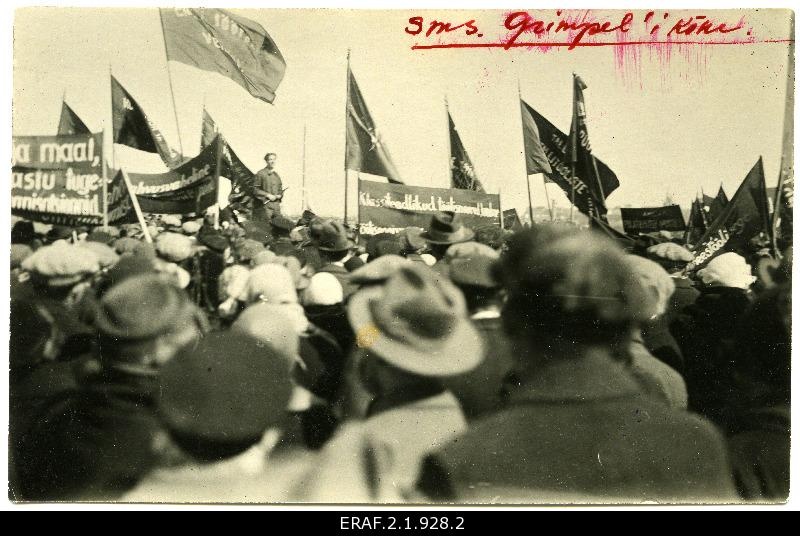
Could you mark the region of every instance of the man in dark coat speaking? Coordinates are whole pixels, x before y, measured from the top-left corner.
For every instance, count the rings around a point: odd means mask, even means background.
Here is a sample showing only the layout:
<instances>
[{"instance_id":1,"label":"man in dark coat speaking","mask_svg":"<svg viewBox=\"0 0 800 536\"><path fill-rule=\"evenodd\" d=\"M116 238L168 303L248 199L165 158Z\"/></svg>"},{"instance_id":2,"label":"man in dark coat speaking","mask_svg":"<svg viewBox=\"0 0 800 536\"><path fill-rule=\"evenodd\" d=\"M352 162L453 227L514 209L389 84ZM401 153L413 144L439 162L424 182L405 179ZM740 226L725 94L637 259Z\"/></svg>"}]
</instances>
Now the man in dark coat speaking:
<instances>
[{"instance_id":1,"label":"man in dark coat speaking","mask_svg":"<svg viewBox=\"0 0 800 536\"><path fill-rule=\"evenodd\" d=\"M275 171L276 153L267 153L264 158L266 162L266 167L259 171L255 176L253 192L254 199L253 220L270 221L274 214L281 214L281 203L284 191L280 177Z\"/></svg>"}]
</instances>

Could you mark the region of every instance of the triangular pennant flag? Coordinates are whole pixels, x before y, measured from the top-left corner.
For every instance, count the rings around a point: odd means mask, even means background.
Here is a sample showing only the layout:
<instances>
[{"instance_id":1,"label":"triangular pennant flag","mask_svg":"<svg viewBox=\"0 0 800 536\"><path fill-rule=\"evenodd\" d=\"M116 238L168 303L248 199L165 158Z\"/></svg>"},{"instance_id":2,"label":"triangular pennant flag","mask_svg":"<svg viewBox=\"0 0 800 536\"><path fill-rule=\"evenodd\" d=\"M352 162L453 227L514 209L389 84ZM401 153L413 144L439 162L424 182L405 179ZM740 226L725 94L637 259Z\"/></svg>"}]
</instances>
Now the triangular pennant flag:
<instances>
[{"instance_id":1,"label":"triangular pennant flag","mask_svg":"<svg viewBox=\"0 0 800 536\"><path fill-rule=\"evenodd\" d=\"M390 183L403 184L385 145L382 141L370 114L353 74L348 67L348 77L349 91L347 107L346 132L346 169L386 177Z\"/></svg>"},{"instance_id":2,"label":"triangular pennant flag","mask_svg":"<svg viewBox=\"0 0 800 536\"><path fill-rule=\"evenodd\" d=\"M762 233L769 237L770 230L764 173L762 158L759 159L742 183L733 198L720 216L711 224L695 249L695 258L686 268L690 271L700 268L717 255L726 252L737 252L746 257L750 248L749 243L751 239Z\"/></svg>"},{"instance_id":3,"label":"triangular pennant flag","mask_svg":"<svg viewBox=\"0 0 800 536\"><path fill-rule=\"evenodd\" d=\"M244 202L248 196L252 199L252 188L255 175L241 160L228 143L224 140L220 175L229 179L232 185L232 189L229 198L229 203ZM201 149L210 145L218 134L218 130L215 122L208 112L204 109L203 113L201 143ZM241 209L237 205L237 210Z\"/></svg>"},{"instance_id":4,"label":"triangular pennant flag","mask_svg":"<svg viewBox=\"0 0 800 536\"><path fill-rule=\"evenodd\" d=\"M450 154L451 184L453 188L471 190L480 192L484 192L483 186L477 177L471 160L464 147L451 116L448 111L450 146Z\"/></svg>"},{"instance_id":5,"label":"triangular pennant flag","mask_svg":"<svg viewBox=\"0 0 800 536\"><path fill-rule=\"evenodd\" d=\"M72 135L89 134L91 133L89 129L85 124L66 102L62 100L62 108L57 133L59 135Z\"/></svg>"},{"instance_id":6,"label":"triangular pennant flag","mask_svg":"<svg viewBox=\"0 0 800 536\"><path fill-rule=\"evenodd\" d=\"M607 184L602 183L597 163L592 153L586 121L585 101L583 91L587 86L579 76L574 75L574 85L573 118L569 138L568 151L570 162L574 167L575 175L581 178L583 182L588 188L595 202L593 215L601 219L605 219L607 210L605 204L605 198L620 185L616 177L612 172L613 180L610 176Z\"/></svg>"},{"instance_id":7,"label":"triangular pennant flag","mask_svg":"<svg viewBox=\"0 0 800 536\"><path fill-rule=\"evenodd\" d=\"M147 117L143 110L130 94L115 78L111 75L112 102L113 142L151 153L158 153L167 167L171 169L180 165L184 162L183 157L176 151L170 148L162 134Z\"/></svg>"}]
</instances>

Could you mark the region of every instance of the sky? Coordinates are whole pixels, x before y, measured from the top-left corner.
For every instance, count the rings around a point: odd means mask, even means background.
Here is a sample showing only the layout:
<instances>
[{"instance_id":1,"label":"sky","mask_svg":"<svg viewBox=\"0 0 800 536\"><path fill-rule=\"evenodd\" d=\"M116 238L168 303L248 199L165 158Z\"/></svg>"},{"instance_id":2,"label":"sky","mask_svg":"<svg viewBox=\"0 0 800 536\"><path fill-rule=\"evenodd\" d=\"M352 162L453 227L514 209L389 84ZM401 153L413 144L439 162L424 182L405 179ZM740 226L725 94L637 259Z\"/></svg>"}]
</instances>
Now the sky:
<instances>
[{"instance_id":1,"label":"sky","mask_svg":"<svg viewBox=\"0 0 800 536\"><path fill-rule=\"evenodd\" d=\"M615 171L622 186L607 198L608 206L661 206L667 194L685 207L700 190L713 195L722 183L730 197L759 156L763 156L768 186L777 183L786 98L787 43L764 43L728 46L630 47L619 57L613 47L556 48L411 50L412 45L442 40L404 33L412 16L460 23L474 18L489 38L501 31L504 11L396 10L392 11L239 9L234 12L263 24L287 61L287 70L273 105L257 100L229 79L172 62L167 64L157 9L29 8L17 10L14 21L12 122L14 135L55 135L63 95L92 130L110 129L109 70L126 87L173 146L192 156L199 151L201 114L204 104L233 148L254 172L262 167L265 152L278 153L277 169L286 187L285 212L299 214L305 153L305 181L309 204L319 215L342 215L344 199L344 170L346 53L351 49L351 66L375 122L406 184L439 187L449 186L449 144L444 98L487 193L500 193L503 206L523 212L528 205L518 95L565 132L569 130L572 106L572 72L578 73L588 86L585 91L589 133L594 153ZM768 10L713 12L714 17L735 22L743 16L758 37L781 39L789 35L789 11ZM156 155L106 146L116 163L138 172L157 172L165 169ZM541 176L530 176L532 204L544 206L545 190ZM554 184L546 188L561 207L569 201ZM594 11L590 16L618 21L623 12ZM350 173L351 213L355 212L356 174ZM533 15L553 20L555 9L529 11ZM174 92L174 111L168 68Z\"/></svg>"}]
</instances>

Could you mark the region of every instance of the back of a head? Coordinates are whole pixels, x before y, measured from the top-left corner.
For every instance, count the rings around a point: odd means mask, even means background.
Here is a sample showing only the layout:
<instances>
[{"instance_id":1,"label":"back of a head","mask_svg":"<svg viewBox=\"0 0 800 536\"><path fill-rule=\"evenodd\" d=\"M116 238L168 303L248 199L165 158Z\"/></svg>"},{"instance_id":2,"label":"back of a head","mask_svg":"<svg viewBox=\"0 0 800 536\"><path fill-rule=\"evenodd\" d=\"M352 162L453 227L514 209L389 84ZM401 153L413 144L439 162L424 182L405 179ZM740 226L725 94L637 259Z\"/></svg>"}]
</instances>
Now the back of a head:
<instances>
[{"instance_id":1,"label":"back of a head","mask_svg":"<svg viewBox=\"0 0 800 536\"><path fill-rule=\"evenodd\" d=\"M510 241L508 253L502 257L496 273L508 290L508 301L503 313L504 325L513 337L527 340L532 346L558 354L559 350L579 346L610 345L628 335L633 324L647 319L646 296L643 288L627 266L622 250L610 240L599 235L566 228L538 227L515 234Z\"/></svg>"},{"instance_id":2,"label":"back of a head","mask_svg":"<svg viewBox=\"0 0 800 536\"><path fill-rule=\"evenodd\" d=\"M215 461L234 456L258 442L267 429L282 426L286 418L286 408L292 388L289 371L285 365L286 359L273 347L237 330L208 334L196 348L185 348L161 370L161 394L159 402L159 413L173 437L184 450L200 461Z\"/></svg>"}]
</instances>

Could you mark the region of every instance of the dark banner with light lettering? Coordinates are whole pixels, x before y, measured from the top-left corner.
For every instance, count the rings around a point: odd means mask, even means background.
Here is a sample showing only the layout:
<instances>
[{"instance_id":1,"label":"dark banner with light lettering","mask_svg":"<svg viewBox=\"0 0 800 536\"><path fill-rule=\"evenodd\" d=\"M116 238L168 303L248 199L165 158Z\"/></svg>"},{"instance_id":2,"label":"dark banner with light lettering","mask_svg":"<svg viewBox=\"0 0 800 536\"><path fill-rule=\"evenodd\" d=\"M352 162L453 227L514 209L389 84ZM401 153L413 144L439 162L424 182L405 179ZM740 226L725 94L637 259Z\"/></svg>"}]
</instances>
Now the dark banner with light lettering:
<instances>
[{"instance_id":1,"label":"dark banner with light lettering","mask_svg":"<svg viewBox=\"0 0 800 536\"><path fill-rule=\"evenodd\" d=\"M71 226L86 225L97 225L101 223L103 206L102 200L103 162L101 133L63 136L13 136L12 141L12 171L11 202L12 214L34 221Z\"/></svg>"},{"instance_id":2,"label":"dark banner with light lettering","mask_svg":"<svg viewBox=\"0 0 800 536\"><path fill-rule=\"evenodd\" d=\"M668 205L668 206L648 208L620 208L621 216L624 230L627 235L635 236L640 233L645 233L663 231L682 232L686 230L686 226L680 206L676 205Z\"/></svg>"},{"instance_id":3,"label":"dark banner with light lettering","mask_svg":"<svg viewBox=\"0 0 800 536\"><path fill-rule=\"evenodd\" d=\"M361 235L372 235L380 233L397 233L410 226L427 228L434 213L441 211L452 211L457 213L465 225L473 229L489 225L501 226L500 195L481 193L469 190L433 188L359 180L359 229Z\"/></svg>"}]
</instances>

